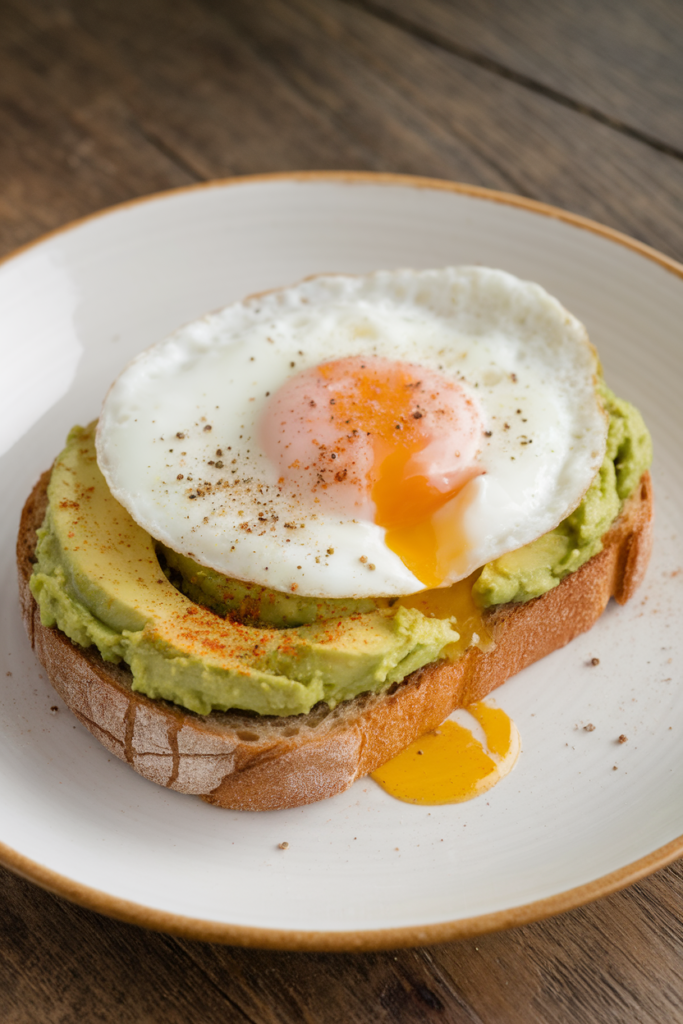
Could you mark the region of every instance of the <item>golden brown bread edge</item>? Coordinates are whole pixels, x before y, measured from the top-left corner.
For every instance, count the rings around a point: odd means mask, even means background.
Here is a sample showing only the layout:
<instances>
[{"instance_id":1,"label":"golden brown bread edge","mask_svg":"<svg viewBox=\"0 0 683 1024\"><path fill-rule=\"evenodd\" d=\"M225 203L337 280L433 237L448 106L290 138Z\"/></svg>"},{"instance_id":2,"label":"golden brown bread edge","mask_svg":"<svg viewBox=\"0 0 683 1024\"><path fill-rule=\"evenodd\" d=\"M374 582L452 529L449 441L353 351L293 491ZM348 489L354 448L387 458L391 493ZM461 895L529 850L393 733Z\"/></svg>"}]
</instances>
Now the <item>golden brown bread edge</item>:
<instances>
[{"instance_id":1,"label":"golden brown bread edge","mask_svg":"<svg viewBox=\"0 0 683 1024\"><path fill-rule=\"evenodd\" d=\"M17 558L22 615L32 646L58 693L74 714L106 748L149 780L183 793L194 794L221 807L243 810L266 810L296 807L335 795L394 756L415 738L436 727L455 709L480 700L510 677L592 627L612 596L623 605L633 594L643 577L651 551L653 501L650 475L646 472L604 539L603 550L549 593L526 603L503 605L485 612L485 622L496 644L487 654L471 647L459 661L432 663L384 693L362 695L331 710L321 704L306 715L281 718L232 712L200 716L165 701L153 700L131 690L132 676L126 666L105 663L94 648L79 648L57 629L44 627L28 584L35 558L36 532L44 518L50 472L43 474L23 509L17 545Z\"/></svg>"}]
</instances>

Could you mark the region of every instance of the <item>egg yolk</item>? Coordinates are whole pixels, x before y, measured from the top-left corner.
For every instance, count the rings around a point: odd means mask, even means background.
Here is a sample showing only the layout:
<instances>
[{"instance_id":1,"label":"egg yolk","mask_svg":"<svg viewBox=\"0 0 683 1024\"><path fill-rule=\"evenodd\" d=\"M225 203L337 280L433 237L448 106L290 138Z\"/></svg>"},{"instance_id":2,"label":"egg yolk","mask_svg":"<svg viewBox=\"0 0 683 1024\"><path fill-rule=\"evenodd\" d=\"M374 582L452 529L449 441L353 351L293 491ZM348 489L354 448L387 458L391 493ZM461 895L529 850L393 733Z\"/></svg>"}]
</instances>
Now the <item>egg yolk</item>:
<instances>
[{"instance_id":1,"label":"egg yolk","mask_svg":"<svg viewBox=\"0 0 683 1024\"><path fill-rule=\"evenodd\" d=\"M263 422L262 437L267 454L280 466L282 484L304 497L310 495L323 506L359 518L368 518L385 528L386 543L425 586L438 588L448 571L441 565L433 516L483 470L476 459L483 432L483 417L476 403L458 383L424 367L373 357L355 356L332 361L307 370L290 379L272 399ZM449 542L452 546L460 524L454 522Z\"/></svg>"},{"instance_id":2,"label":"egg yolk","mask_svg":"<svg viewBox=\"0 0 683 1024\"><path fill-rule=\"evenodd\" d=\"M416 740L394 758L370 775L390 795L405 802L428 805L463 802L480 795L488 790L508 774L516 762L520 749L520 738L516 726L504 711L480 702L471 705L465 710L479 722L484 731L487 749L466 727L455 721L447 720L438 728Z\"/></svg>"}]
</instances>

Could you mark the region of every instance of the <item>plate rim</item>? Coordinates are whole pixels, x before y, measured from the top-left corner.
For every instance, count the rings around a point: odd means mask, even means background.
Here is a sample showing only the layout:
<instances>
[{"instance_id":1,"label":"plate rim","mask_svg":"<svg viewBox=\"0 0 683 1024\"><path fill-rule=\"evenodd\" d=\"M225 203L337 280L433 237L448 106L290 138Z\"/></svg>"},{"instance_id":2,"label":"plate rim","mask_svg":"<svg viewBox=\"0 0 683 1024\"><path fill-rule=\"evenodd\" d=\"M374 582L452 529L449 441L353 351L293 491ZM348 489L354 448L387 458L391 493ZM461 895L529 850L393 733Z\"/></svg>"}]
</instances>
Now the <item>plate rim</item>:
<instances>
[{"instance_id":1,"label":"plate rim","mask_svg":"<svg viewBox=\"0 0 683 1024\"><path fill-rule=\"evenodd\" d=\"M572 910L633 884L683 856L683 834L641 858L579 886L525 904L475 916L430 924L383 928L326 931L273 928L210 921L156 909L92 888L42 865L0 841L0 864L44 889L95 912L142 927L201 941L277 950L332 952L358 952L433 944L467 938L524 925ZM141 204L203 189L283 181L322 182L416 188L454 193L517 208L567 223L620 245L653 262L683 280L683 264L628 235L592 219L527 197L474 185L435 178L387 172L333 170L274 172L218 178L139 196L80 217L39 236L0 258L0 267L60 235L100 218Z\"/></svg>"}]
</instances>

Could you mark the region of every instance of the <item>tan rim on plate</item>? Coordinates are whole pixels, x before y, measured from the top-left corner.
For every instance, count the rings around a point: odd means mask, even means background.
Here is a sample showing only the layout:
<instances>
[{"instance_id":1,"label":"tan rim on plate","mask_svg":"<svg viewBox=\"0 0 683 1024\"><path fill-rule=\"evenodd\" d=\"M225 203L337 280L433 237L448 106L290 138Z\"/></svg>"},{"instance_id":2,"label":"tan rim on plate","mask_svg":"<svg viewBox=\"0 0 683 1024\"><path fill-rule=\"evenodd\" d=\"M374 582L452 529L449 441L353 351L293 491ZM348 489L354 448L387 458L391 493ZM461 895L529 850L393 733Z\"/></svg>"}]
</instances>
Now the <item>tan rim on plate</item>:
<instances>
[{"instance_id":1,"label":"tan rim on plate","mask_svg":"<svg viewBox=\"0 0 683 1024\"><path fill-rule=\"evenodd\" d=\"M360 951L423 945L466 938L531 923L578 907L632 884L683 856L683 839L681 835L648 855L588 883L531 903L483 915L429 925L353 931L304 931L263 928L208 921L149 908L83 885L47 868L0 842L0 863L21 876L58 895L89 909L133 924L198 940L263 948L309 951ZM500 203L565 222L613 241L656 263L683 280L683 266L660 252L622 233L589 219L540 202L486 188L415 176L366 172L318 172L314 171L265 174L214 180L133 199L68 223L19 248L1 260L0 265L55 236L111 212L185 192L208 188L278 180L323 181L397 186L459 193L490 202Z\"/></svg>"}]
</instances>

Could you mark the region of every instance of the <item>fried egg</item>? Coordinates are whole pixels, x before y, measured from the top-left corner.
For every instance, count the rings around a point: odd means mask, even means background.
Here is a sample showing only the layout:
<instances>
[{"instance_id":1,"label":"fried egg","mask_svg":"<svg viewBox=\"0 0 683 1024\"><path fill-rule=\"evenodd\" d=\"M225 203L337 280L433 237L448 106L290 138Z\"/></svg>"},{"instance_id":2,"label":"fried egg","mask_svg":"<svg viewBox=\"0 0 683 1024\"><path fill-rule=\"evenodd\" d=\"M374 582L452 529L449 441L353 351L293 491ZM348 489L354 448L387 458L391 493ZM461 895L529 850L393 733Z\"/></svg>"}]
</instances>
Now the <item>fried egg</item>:
<instances>
[{"instance_id":1,"label":"fried egg","mask_svg":"<svg viewBox=\"0 0 683 1024\"><path fill-rule=\"evenodd\" d=\"M484 564L549 532L578 505L603 460L608 420L595 390L598 362L583 326L541 287L500 271L471 266L424 271L383 271L363 276L322 276L236 304L197 320L141 354L120 375L105 400L97 435L98 462L112 492L139 525L168 547L228 576L303 595L326 597L392 597L453 584Z\"/></svg>"}]
</instances>

